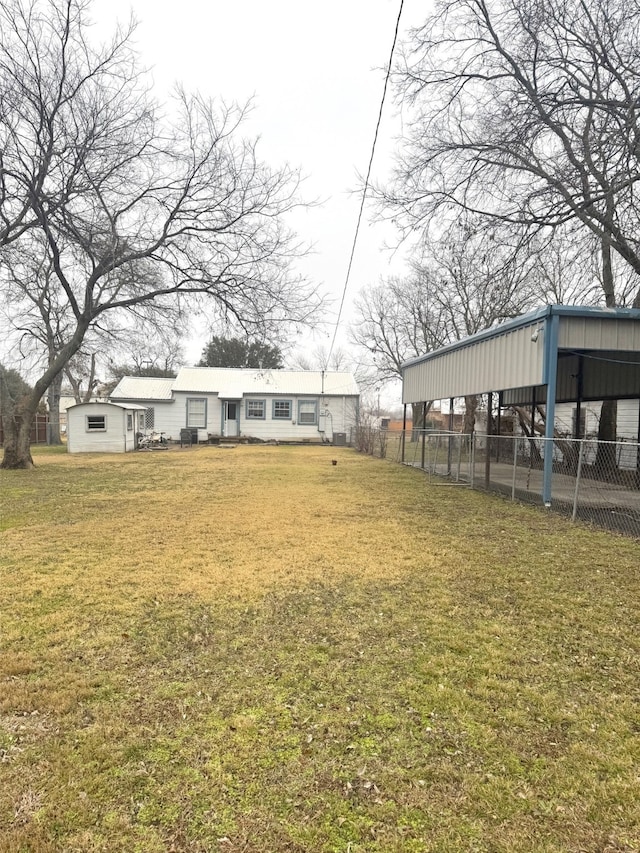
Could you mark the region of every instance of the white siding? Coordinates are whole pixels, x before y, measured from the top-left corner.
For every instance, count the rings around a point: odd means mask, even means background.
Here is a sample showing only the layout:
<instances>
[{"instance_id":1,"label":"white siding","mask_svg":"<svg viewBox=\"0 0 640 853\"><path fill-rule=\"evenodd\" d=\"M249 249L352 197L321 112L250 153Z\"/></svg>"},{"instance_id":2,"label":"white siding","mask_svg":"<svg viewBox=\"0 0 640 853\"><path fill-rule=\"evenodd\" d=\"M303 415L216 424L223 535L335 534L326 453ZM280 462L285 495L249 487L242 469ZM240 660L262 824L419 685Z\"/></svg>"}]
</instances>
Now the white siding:
<instances>
[{"instance_id":1,"label":"white siding","mask_svg":"<svg viewBox=\"0 0 640 853\"><path fill-rule=\"evenodd\" d=\"M331 441L335 433L349 433L351 428L355 425L357 412L357 399L349 397L326 397L322 399L318 397L287 395L272 397L252 395L240 400L240 432L242 436L258 438L262 440L295 441L319 441L324 439ZM316 424L299 424L299 403L303 402L316 402ZM247 419L246 414L246 400L265 400L265 419ZM273 418L273 400L291 400L291 419Z\"/></svg>"},{"instance_id":2,"label":"white siding","mask_svg":"<svg viewBox=\"0 0 640 853\"><path fill-rule=\"evenodd\" d=\"M118 406L111 405L107 403L89 403L72 407L67 410L68 452L74 453L87 452L123 452L127 449L133 449L135 430L128 436L126 427L127 423L125 410ZM105 416L106 428L104 432L87 430L87 416ZM130 438L130 448L126 447Z\"/></svg>"},{"instance_id":3,"label":"white siding","mask_svg":"<svg viewBox=\"0 0 640 853\"><path fill-rule=\"evenodd\" d=\"M356 422L357 397L324 397L324 404L319 397L288 395L269 396L263 395L249 395L237 401L239 416L239 432L241 437L250 437L262 440L297 441L322 439L321 427L325 427L325 437L331 441L334 432L349 432ZM217 436L221 435L224 402L215 395L198 392L174 391L174 401L170 404L154 402L154 429L165 432L168 439L178 440L181 429L187 426L187 399L206 399L206 426L204 432ZM298 403L301 399L317 401L318 423L308 425L298 424ZM265 400L265 419L246 418L247 400ZM273 400L291 400L292 419L273 418ZM330 413L322 418L323 411ZM201 430L199 437L204 437Z\"/></svg>"},{"instance_id":4,"label":"white siding","mask_svg":"<svg viewBox=\"0 0 640 853\"><path fill-rule=\"evenodd\" d=\"M187 399L206 399L206 423L203 429L209 434L220 435L222 419L222 405L217 395L211 393L174 391L174 400L170 408L170 412L166 412L166 425L160 428L156 426L156 429L161 429L166 432L168 437L178 441L180 434L180 430L187 426Z\"/></svg>"},{"instance_id":5,"label":"white siding","mask_svg":"<svg viewBox=\"0 0 640 853\"><path fill-rule=\"evenodd\" d=\"M239 437L284 441L331 441L335 433L349 433L356 422L359 396L353 377L346 373L238 370L233 369L183 368L175 381L171 400L150 399L144 396L121 398L114 402L122 404L138 404L154 409L153 429L164 433L169 440L178 441L183 427L198 428L199 441L206 440L207 435L222 436L224 405L226 401L237 404ZM189 399L206 401L206 425L187 424L187 408ZM299 423L299 405L300 401L314 401L316 405L316 421L312 424ZM265 418L247 418L247 403L251 400L264 400ZM291 418L273 418L273 404L275 400L291 402ZM222 383L219 387L215 385L214 380Z\"/></svg>"},{"instance_id":6,"label":"white siding","mask_svg":"<svg viewBox=\"0 0 640 853\"><path fill-rule=\"evenodd\" d=\"M637 442L638 430L638 416L640 401L636 400L618 400L617 433L618 440L624 440ZM582 408L585 419L585 436L591 438L597 437L600 416L601 402L583 403ZM573 424L573 413L576 409L576 403L565 403L556 405L556 428L561 432L572 436Z\"/></svg>"}]
</instances>

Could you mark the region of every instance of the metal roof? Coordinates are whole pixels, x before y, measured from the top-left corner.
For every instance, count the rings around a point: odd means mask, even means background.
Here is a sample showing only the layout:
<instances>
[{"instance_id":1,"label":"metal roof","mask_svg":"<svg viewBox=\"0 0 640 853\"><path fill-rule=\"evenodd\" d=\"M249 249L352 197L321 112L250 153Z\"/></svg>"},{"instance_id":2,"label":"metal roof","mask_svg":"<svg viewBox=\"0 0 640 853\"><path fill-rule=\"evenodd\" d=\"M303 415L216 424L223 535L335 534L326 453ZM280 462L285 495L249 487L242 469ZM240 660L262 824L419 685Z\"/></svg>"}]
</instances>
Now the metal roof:
<instances>
[{"instance_id":1,"label":"metal roof","mask_svg":"<svg viewBox=\"0 0 640 853\"><path fill-rule=\"evenodd\" d=\"M403 385L402 394L403 404L424 402L499 391L504 405L545 404L545 438L551 442L554 436L556 403L640 397L640 309L605 309L583 306L550 305L408 362L402 366ZM554 453L545 451L543 465L543 502L548 507L551 503Z\"/></svg>"},{"instance_id":2,"label":"metal roof","mask_svg":"<svg viewBox=\"0 0 640 853\"><path fill-rule=\"evenodd\" d=\"M131 410L136 411L138 410L145 411L147 407L146 406L133 403L121 403L113 401L87 401L89 402L78 403L68 407L67 411L73 408L84 406L92 406L107 405L116 407L123 410Z\"/></svg>"},{"instance_id":3,"label":"metal roof","mask_svg":"<svg viewBox=\"0 0 640 853\"><path fill-rule=\"evenodd\" d=\"M608 389L618 397L639 396L638 366L634 354L640 351L640 309L606 309L582 306L548 306L411 360L402 365L404 403L413 403L499 391L539 388L559 380L560 399L603 399ZM580 357L580 380L573 390L563 378L564 360L570 356ZM518 398L531 398L531 394L526 392ZM590 385L589 398L585 394Z\"/></svg>"},{"instance_id":4,"label":"metal roof","mask_svg":"<svg viewBox=\"0 0 640 853\"><path fill-rule=\"evenodd\" d=\"M173 392L216 394L223 399L239 399L245 396L258 395L303 395L318 396L322 394L330 396L359 396L359 390L353 375L347 372L325 371L302 371L258 369L186 367L181 369L175 379L162 379L128 376L122 378L110 396L110 400L173 401Z\"/></svg>"},{"instance_id":5,"label":"metal roof","mask_svg":"<svg viewBox=\"0 0 640 853\"><path fill-rule=\"evenodd\" d=\"M517 317L468 337L451 343L431 352L408 360L401 365L402 369L458 349L466 347L542 321L553 316L573 318L578 318L582 320L640 320L640 309L618 308L605 308L590 306L556 305L547 305L527 314Z\"/></svg>"},{"instance_id":6,"label":"metal roof","mask_svg":"<svg viewBox=\"0 0 640 853\"><path fill-rule=\"evenodd\" d=\"M110 395L111 402L116 399L160 401L172 401L172 390L175 379L171 378L139 377L135 376L124 376Z\"/></svg>"},{"instance_id":7,"label":"metal roof","mask_svg":"<svg viewBox=\"0 0 640 853\"><path fill-rule=\"evenodd\" d=\"M319 371L302 371L259 369L185 367L180 370L173 386L173 390L183 392L216 393L222 398L236 399L251 395L281 395L285 394L300 395L358 396L359 390L353 375L347 372Z\"/></svg>"}]
</instances>

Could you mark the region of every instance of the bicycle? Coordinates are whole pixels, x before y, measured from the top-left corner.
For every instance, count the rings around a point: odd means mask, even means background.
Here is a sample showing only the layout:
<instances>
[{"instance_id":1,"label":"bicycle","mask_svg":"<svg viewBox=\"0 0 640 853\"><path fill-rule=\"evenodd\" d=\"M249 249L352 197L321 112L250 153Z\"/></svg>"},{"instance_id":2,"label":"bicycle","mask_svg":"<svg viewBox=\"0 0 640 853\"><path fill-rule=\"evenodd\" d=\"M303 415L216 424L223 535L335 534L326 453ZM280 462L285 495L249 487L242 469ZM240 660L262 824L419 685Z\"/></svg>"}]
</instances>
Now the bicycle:
<instances>
[{"instance_id":1,"label":"bicycle","mask_svg":"<svg viewBox=\"0 0 640 853\"><path fill-rule=\"evenodd\" d=\"M168 441L164 432L159 432L153 431L146 434L137 433L137 449L141 450L168 449Z\"/></svg>"}]
</instances>

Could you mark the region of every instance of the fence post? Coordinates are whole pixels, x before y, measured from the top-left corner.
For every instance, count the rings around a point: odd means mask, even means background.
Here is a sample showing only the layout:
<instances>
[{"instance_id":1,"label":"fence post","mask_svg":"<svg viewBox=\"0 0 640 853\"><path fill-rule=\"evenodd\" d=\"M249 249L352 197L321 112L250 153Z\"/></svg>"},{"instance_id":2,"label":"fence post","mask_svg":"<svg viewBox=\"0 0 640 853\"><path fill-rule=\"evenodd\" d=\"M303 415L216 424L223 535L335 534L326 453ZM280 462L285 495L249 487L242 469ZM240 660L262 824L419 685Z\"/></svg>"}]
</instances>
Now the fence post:
<instances>
[{"instance_id":1,"label":"fence post","mask_svg":"<svg viewBox=\"0 0 640 853\"><path fill-rule=\"evenodd\" d=\"M470 445L469 452L470 450L470 485L473 490L474 486L475 464L475 459L476 433L472 432L469 437Z\"/></svg>"},{"instance_id":2,"label":"fence post","mask_svg":"<svg viewBox=\"0 0 640 853\"><path fill-rule=\"evenodd\" d=\"M493 392L488 393L487 415L486 438L485 467L485 490L489 491L490 485L491 453L491 444L492 424L491 424L493 404Z\"/></svg>"},{"instance_id":3,"label":"fence post","mask_svg":"<svg viewBox=\"0 0 640 853\"><path fill-rule=\"evenodd\" d=\"M518 441L518 437L514 437L513 454L513 461L512 484L512 492L511 497L513 503L515 500L516 479L517 471L517 461Z\"/></svg>"},{"instance_id":4,"label":"fence post","mask_svg":"<svg viewBox=\"0 0 640 853\"><path fill-rule=\"evenodd\" d=\"M581 473L584 445L584 440L580 440L579 454L577 467L573 506L572 515L572 521L576 520Z\"/></svg>"}]
</instances>

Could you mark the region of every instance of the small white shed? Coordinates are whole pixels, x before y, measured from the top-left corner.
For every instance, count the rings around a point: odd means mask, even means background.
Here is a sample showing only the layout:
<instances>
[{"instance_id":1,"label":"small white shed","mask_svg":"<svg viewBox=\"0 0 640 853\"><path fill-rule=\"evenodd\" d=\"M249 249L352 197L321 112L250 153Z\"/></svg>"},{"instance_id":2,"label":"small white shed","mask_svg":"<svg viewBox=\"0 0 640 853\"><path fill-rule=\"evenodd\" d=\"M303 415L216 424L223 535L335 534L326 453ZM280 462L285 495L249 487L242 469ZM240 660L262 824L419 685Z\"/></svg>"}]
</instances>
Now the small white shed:
<instances>
[{"instance_id":1,"label":"small white shed","mask_svg":"<svg viewBox=\"0 0 640 853\"><path fill-rule=\"evenodd\" d=\"M124 404L93 401L72 406L67 409L67 450L72 453L95 452L121 453L136 450L136 434L139 430L139 424L145 410L144 406L133 404Z\"/></svg>"}]
</instances>

